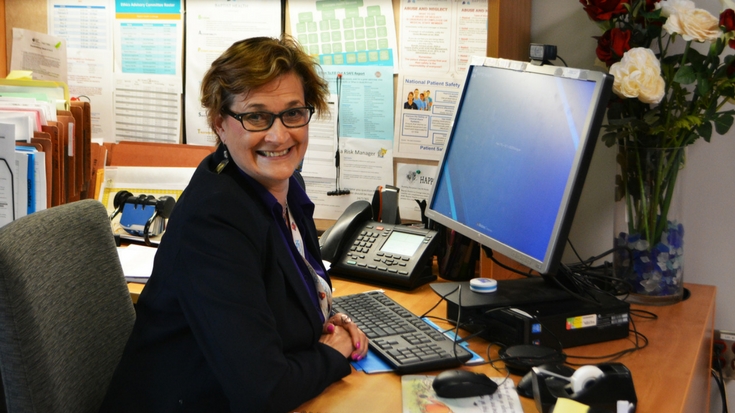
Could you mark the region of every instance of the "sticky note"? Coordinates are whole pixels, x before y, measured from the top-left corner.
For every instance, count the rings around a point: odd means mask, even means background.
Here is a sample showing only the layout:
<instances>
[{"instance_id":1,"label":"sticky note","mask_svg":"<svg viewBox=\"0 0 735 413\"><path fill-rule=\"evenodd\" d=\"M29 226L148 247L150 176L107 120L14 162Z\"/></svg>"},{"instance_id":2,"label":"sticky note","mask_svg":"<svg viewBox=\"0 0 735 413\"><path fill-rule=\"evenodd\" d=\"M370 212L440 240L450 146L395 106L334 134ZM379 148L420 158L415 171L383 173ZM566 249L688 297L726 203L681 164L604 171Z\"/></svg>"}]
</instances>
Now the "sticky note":
<instances>
[{"instance_id":1,"label":"sticky note","mask_svg":"<svg viewBox=\"0 0 735 413\"><path fill-rule=\"evenodd\" d=\"M554 408L554 412L573 413L588 413L590 407L571 399L565 398L559 398L556 403Z\"/></svg>"}]
</instances>

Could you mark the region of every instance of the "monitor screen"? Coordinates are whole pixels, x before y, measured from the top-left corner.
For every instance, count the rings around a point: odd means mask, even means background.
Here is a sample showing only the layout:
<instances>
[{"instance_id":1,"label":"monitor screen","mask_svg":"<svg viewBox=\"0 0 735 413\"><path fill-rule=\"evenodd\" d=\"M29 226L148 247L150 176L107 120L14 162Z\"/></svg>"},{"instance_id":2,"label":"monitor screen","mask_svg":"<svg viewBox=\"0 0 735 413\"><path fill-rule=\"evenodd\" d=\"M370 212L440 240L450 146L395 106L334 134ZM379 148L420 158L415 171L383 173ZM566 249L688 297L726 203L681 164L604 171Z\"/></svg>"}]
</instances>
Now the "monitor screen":
<instances>
[{"instance_id":1,"label":"monitor screen","mask_svg":"<svg viewBox=\"0 0 735 413\"><path fill-rule=\"evenodd\" d=\"M600 72L550 66L539 66L528 63L488 58L470 67L426 212L427 217L543 274L553 272L559 262L598 135L612 84L612 77Z\"/></svg>"}]
</instances>

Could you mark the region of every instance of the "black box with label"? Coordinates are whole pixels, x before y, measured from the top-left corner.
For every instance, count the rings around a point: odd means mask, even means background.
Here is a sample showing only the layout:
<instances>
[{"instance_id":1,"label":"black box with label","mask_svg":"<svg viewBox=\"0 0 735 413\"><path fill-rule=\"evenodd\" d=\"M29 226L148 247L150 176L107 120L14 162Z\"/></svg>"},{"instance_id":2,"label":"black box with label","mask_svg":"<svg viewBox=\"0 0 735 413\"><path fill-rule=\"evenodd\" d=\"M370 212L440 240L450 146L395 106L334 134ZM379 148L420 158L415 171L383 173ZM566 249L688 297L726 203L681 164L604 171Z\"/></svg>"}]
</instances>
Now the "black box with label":
<instances>
[{"instance_id":1,"label":"black box with label","mask_svg":"<svg viewBox=\"0 0 735 413\"><path fill-rule=\"evenodd\" d=\"M447 318L455 322L459 318L461 323L460 327L477 335L485 340L505 346L524 344L537 344L557 349L585 345L628 337L630 305L604 292L593 290L585 293L585 299L578 298L562 290L555 291L542 281L523 279L498 282L498 295L471 292L468 283L432 283L433 290L447 300Z\"/></svg>"}]
</instances>

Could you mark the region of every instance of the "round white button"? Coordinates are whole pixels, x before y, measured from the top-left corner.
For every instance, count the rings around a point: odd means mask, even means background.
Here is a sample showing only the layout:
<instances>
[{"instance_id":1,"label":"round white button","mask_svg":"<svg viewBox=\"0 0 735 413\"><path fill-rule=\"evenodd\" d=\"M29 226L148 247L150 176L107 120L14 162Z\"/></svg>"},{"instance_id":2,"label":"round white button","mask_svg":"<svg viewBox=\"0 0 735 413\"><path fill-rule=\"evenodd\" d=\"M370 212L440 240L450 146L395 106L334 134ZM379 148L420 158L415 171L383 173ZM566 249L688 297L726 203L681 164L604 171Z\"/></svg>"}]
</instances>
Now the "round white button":
<instances>
[{"instance_id":1,"label":"round white button","mask_svg":"<svg viewBox=\"0 0 735 413\"><path fill-rule=\"evenodd\" d=\"M475 292L482 293L491 293L497 291L497 282L495 279L485 278L475 278L470 280L470 289Z\"/></svg>"}]
</instances>

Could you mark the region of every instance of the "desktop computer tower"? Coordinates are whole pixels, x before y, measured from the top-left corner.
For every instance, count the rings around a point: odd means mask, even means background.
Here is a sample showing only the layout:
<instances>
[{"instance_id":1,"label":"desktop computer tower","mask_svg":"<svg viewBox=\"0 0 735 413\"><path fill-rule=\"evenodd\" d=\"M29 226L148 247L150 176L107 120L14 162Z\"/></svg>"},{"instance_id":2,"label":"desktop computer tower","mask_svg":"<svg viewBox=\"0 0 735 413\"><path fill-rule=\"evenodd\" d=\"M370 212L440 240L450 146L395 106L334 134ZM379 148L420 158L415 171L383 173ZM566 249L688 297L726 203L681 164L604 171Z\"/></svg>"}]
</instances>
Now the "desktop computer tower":
<instances>
[{"instance_id":1,"label":"desktop computer tower","mask_svg":"<svg viewBox=\"0 0 735 413\"><path fill-rule=\"evenodd\" d=\"M505 346L524 344L536 344L556 349L573 347L629 337L629 304L605 293L592 290L587 295L589 301L560 294L559 297L546 297L538 303L528 302L516 305L505 303L500 305L492 302L484 303L467 297L472 305L463 305L460 309L455 296L447 297L447 318L456 322L459 315L461 328L476 334L485 340ZM478 294L467 291L465 295Z\"/></svg>"}]
</instances>

